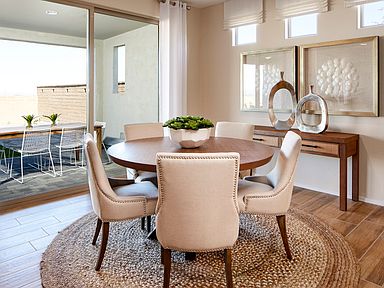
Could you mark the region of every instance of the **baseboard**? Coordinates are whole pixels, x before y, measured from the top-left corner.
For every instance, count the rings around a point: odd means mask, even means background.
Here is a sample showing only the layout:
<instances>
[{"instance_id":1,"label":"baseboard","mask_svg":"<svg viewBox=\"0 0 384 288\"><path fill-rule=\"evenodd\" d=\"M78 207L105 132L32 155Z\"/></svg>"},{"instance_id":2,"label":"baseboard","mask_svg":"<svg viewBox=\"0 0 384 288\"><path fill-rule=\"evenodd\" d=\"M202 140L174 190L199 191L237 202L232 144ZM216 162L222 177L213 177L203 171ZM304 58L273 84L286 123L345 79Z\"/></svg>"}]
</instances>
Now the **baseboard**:
<instances>
[{"instance_id":1,"label":"baseboard","mask_svg":"<svg viewBox=\"0 0 384 288\"><path fill-rule=\"evenodd\" d=\"M381 206L384 206L384 200L380 200L368 198L368 197L361 196L358 198L360 198L359 200L366 203L373 204Z\"/></svg>"},{"instance_id":2,"label":"baseboard","mask_svg":"<svg viewBox=\"0 0 384 288\"><path fill-rule=\"evenodd\" d=\"M294 186L298 187L311 190L318 192L320 192L331 195L338 196L339 196L339 193L337 192L324 190L319 187L305 187L305 185L301 185L299 184ZM384 200L379 200L359 195L359 201L371 204L379 205L380 206L384 206ZM352 199L352 194L348 192L347 197L348 199Z\"/></svg>"}]
</instances>

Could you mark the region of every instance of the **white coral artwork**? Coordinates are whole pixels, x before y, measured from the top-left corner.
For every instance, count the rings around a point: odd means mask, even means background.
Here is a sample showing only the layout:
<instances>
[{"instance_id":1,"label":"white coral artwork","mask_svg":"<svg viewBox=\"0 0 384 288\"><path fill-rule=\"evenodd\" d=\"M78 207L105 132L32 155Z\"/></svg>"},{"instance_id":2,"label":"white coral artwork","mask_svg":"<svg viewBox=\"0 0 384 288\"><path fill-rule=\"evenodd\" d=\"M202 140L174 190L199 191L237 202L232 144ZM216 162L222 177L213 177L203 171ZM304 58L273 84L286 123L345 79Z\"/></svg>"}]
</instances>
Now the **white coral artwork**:
<instances>
[{"instance_id":1,"label":"white coral artwork","mask_svg":"<svg viewBox=\"0 0 384 288\"><path fill-rule=\"evenodd\" d=\"M279 73L280 73L278 66L274 64L266 64L268 65L264 65L263 82L263 88L262 95L268 97L270 92L272 88L276 83L280 81L280 77Z\"/></svg>"},{"instance_id":2,"label":"white coral artwork","mask_svg":"<svg viewBox=\"0 0 384 288\"><path fill-rule=\"evenodd\" d=\"M329 99L333 99L339 102L343 102L345 104L350 103L352 99L355 95L357 91L359 84L359 75L357 70L350 61L349 63L345 58L334 58L333 60L329 60L323 63L319 69L318 67L316 79L318 87L325 97Z\"/></svg>"}]
</instances>

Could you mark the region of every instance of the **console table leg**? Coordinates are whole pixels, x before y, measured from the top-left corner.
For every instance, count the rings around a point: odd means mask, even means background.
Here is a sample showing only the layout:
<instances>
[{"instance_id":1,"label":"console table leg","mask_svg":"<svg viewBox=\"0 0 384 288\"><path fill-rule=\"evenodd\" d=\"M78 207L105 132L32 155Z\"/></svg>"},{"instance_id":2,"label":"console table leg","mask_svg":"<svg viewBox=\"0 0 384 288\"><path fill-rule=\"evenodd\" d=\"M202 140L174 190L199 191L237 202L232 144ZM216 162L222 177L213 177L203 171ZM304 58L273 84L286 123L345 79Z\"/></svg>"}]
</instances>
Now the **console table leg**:
<instances>
[{"instance_id":1,"label":"console table leg","mask_svg":"<svg viewBox=\"0 0 384 288\"><path fill-rule=\"evenodd\" d=\"M352 157L352 200L355 201L359 201L359 153L358 142L357 144L357 148L356 155L355 153Z\"/></svg>"},{"instance_id":2,"label":"console table leg","mask_svg":"<svg viewBox=\"0 0 384 288\"><path fill-rule=\"evenodd\" d=\"M347 158L340 158L340 175L339 179L340 183L339 190L339 209L343 211L346 211L347 209Z\"/></svg>"}]
</instances>

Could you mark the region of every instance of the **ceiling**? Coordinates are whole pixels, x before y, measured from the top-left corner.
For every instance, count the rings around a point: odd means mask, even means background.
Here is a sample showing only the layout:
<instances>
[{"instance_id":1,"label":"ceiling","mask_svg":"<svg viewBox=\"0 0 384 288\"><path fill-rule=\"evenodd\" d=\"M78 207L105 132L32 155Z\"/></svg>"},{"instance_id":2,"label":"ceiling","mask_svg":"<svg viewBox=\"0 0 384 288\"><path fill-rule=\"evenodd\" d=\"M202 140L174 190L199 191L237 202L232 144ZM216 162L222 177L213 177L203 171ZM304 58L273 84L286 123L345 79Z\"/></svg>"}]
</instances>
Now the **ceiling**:
<instances>
[{"instance_id":1,"label":"ceiling","mask_svg":"<svg viewBox=\"0 0 384 288\"><path fill-rule=\"evenodd\" d=\"M58 4L40 0L0 0L0 27L4 27L25 30L34 31L80 37L86 37L86 24L87 14L85 9ZM126 19L119 18L100 14L95 14L95 38L103 40L144 26L148 24ZM224 2L224 0L187 0L186 2L190 5L197 8L203 8ZM58 11L57 15L47 15L45 11Z\"/></svg>"},{"instance_id":2,"label":"ceiling","mask_svg":"<svg viewBox=\"0 0 384 288\"><path fill-rule=\"evenodd\" d=\"M86 37L86 24L87 14L85 9L78 8L39 0L0 0L0 27L4 27L25 30L59 34L71 36L82 37ZM148 24L126 19L118 18L100 14L95 14L95 39L106 39L144 26ZM54 16L45 14L50 10L56 11L59 13Z\"/></svg>"},{"instance_id":3,"label":"ceiling","mask_svg":"<svg viewBox=\"0 0 384 288\"><path fill-rule=\"evenodd\" d=\"M187 0L186 2L193 7L199 8L203 8L207 7L221 3L225 2L225 0Z\"/></svg>"}]
</instances>

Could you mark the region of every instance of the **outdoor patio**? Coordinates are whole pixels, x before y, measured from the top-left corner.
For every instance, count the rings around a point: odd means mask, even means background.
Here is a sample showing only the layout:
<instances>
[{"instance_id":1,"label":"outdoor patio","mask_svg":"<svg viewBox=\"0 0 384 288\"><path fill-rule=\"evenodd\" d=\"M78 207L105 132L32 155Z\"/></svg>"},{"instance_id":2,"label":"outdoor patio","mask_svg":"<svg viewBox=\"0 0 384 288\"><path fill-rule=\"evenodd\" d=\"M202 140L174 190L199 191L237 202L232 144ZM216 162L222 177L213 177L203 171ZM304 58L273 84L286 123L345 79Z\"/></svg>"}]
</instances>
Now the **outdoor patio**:
<instances>
[{"instance_id":1,"label":"outdoor patio","mask_svg":"<svg viewBox=\"0 0 384 288\"><path fill-rule=\"evenodd\" d=\"M86 165L85 161L83 167L80 166L81 160L77 161L78 167L70 163L69 153L63 154L63 175L61 176L52 177L52 172L46 171L50 174L44 174L39 170L30 166L36 162L36 157L29 157L25 158L24 169L24 184L19 183L2 171L0 170L0 202L3 201L13 200L24 197L47 193L71 187L87 184ZM126 174L125 168L109 162L106 152L103 149L102 158L108 176L117 177L124 177ZM53 135L51 142L52 155L56 172L60 171L59 157L58 150L55 146L60 140L60 135ZM18 178L20 175L20 158L16 157L14 160L13 171L13 177ZM17 145L21 146L21 139L2 140L4 146L11 145L14 147ZM2 170L6 170L4 165L0 165ZM11 160L9 157L7 161Z\"/></svg>"}]
</instances>

